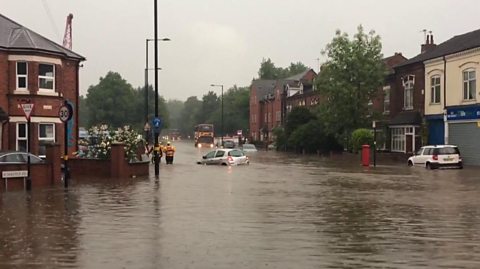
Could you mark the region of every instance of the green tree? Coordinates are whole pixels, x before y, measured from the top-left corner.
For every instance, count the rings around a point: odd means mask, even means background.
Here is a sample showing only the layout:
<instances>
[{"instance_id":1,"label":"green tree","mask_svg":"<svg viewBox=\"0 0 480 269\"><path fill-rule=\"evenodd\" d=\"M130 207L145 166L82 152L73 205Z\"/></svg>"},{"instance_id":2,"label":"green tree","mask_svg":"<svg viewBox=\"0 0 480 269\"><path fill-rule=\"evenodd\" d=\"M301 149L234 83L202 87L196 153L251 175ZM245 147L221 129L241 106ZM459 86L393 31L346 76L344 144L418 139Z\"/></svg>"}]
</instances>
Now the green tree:
<instances>
[{"instance_id":1,"label":"green tree","mask_svg":"<svg viewBox=\"0 0 480 269\"><path fill-rule=\"evenodd\" d=\"M274 63L272 62L270 58L266 59L264 58L260 66L258 73L260 79L281 79L302 73L309 68L302 63L300 62L295 63L291 63L288 68L276 67Z\"/></svg>"},{"instance_id":2,"label":"green tree","mask_svg":"<svg viewBox=\"0 0 480 269\"><path fill-rule=\"evenodd\" d=\"M308 109L307 108L302 106L303 107L294 107L288 115L286 120L285 129L285 134L287 138L288 139L290 138L289 137L299 126L303 125L316 118L314 114Z\"/></svg>"},{"instance_id":3,"label":"green tree","mask_svg":"<svg viewBox=\"0 0 480 269\"><path fill-rule=\"evenodd\" d=\"M326 47L324 53L328 58L327 62L324 64L317 80L318 88L326 98L327 101L322 104L320 108L319 113L324 121L327 129L330 134L335 134L341 139L348 140L352 131L358 128L368 126L368 100L372 98L376 92L378 88L382 86L386 72L385 67L382 60L383 56L381 52L382 47L380 37L371 30L367 35L364 31L362 26L358 26L358 31L351 40L348 35L337 30L336 34L332 41Z\"/></svg>"},{"instance_id":4,"label":"green tree","mask_svg":"<svg viewBox=\"0 0 480 269\"><path fill-rule=\"evenodd\" d=\"M183 136L193 136L194 128L195 125L198 124L197 120L196 120L198 112L199 112L202 105L202 102L195 96L191 96L184 102L183 110L181 112L180 120L181 118L180 130Z\"/></svg>"},{"instance_id":5,"label":"green tree","mask_svg":"<svg viewBox=\"0 0 480 269\"><path fill-rule=\"evenodd\" d=\"M116 72L109 72L105 77L101 77L99 82L100 83L94 86L90 86L88 90L86 103L88 108L88 112L89 126L101 124L107 124L113 127L120 127L130 123L136 120L133 113L134 109L134 103L131 101L134 100L134 91L131 85Z\"/></svg>"}]
</instances>

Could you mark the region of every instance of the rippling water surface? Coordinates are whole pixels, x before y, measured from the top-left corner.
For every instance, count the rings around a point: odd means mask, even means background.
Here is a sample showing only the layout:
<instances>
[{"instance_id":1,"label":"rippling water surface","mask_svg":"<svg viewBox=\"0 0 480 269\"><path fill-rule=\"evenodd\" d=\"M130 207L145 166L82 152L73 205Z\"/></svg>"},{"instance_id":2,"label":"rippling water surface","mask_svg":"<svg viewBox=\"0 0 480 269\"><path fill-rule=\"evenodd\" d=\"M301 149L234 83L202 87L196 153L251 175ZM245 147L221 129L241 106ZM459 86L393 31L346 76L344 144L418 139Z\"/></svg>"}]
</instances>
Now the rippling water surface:
<instances>
[{"instance_id":1,"label":"rippling water surface","mask_svg":"<svg viewBox=\"0 0 480 269\"><path fill-rule=\"evenodd\" d=\"M403 164L380 165L374 169L361 168L357 157L320 158L315 156L299 156L273 152L259 152L251 155L252 165L243 167L217 167L196 165L195 161L206 151L199 151L189 144L177 143L177 154L174 166L162 164L159 181L152 177L118 180L90 179L75 179L69 191L58 188L36 189L29 194L23 191L0 193L0 268L18 267L23 268L480 268L480 169L440 170L409 169Z\"/></svg>"}]
</instances>

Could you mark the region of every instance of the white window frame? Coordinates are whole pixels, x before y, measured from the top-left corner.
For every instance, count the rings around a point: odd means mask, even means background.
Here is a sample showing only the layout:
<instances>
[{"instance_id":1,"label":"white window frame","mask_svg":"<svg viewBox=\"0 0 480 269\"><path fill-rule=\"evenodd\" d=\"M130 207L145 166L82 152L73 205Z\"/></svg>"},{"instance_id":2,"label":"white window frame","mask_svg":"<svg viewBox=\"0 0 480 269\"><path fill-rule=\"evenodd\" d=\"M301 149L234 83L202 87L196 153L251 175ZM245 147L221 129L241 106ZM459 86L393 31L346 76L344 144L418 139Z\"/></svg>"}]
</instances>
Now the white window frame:
<instances>
[{"instance_id":1,"label":"white window frame","mask_svg":"<svg viewBox=\"0 0 480 269\"><path fill-rule=\"evenodd\" d=\"M56 138L55 127L55 123L47 122L43 122L38 124L38 135L39 147L44 146L40 144L45 141L49 141L53 143L55 143ZM52 130L53 130L52 135L52 137L41 137L41 126L44 125L49 125L53 127ZM46 156L42 154L38 155L41 157L45 157Z\"/></svg>"},{"instance_id":2,"label":"white window frame","mask_svg":"<svg viewBox=\"0 0 480 269\"><path fill-rule=\"evenodd\" d=\"M28 62L24 61L17 61L16 64L16 89L19 90L27 90L28 88ZM19 74L18 71L18 66L20 63L24 63L25 65L26 74ZM19 84L19 79L21 78L25 78L25 87L20 87Z\"/></svg>"},{"instance_id":3,"label":"white window frame","mask_svg":"<svg viewBox=\"0 0 480 269\"><path fill-rule=\"evenodd\" d=\"M396 128L391 128L391 151L394 152L405 152L406 146L406 138L405 127L394 127Z\"/></svg>"},{"instance_id":4,"label":"white window frame","mask_svg":"<svg viewBox=\"0 0 480 269\"><path fill-rule=\"evenodd\" d=\"M27 151L29 146L28 145L28 126L26 122L18 122L16 125L16 141L15 139L16 147L16 151L20 151L19 142L21 141L25 141L26 148L24 149ZM25 127L25 135L24 137L20 137L19 135L19 131L20 125L24 125Z\"/></svg>"},{"instance_id":5,"label":"white window frame","mask_svg":"<svg viewBox=\"0 0 480 269\"><path fill-rule=\"evenodd\" d=\"M56 87L55 83L56 71L56 66L55 64L47 63L40 63L38 66L39 70L38 81L39 91L50 92L55 92ZM48 65L53 67L53 76L41 76L40 73L40 66L43 65ZM52 80L52 89L44 88L40 88L41 82L39 82L43 79L48 80Z\"/></svg>"},{"instance_id":6,"label":"white window frame","mask_svg":"<svg viewBox=\"0 0 480 269\"><path fill-rule=\"evenodd\" d=\"M413 107L414 95L414 91L415 77L412 75L408 75L406 79L406 80L403 81L404 93L404 110L411 110L415 107Z\"/></svg>"},{"instance_id":7,"label":"white window frame","mask_svg":"<svg viewBox=\"0 0 480 269\"><path fill-rule=\"evenodd\" d=\"M390 96L391 88L390 86L386 86L384 87L383 88L384 93L383 104L383 113L385 114L389 114L390 110Z\"/></svg>"},{"instance_id":8,"label":"white window frame","mask_svg":"<svg viewBox=\"0 0 480 269\"><path fill-rule=\"evenodd\" d=\"M430 95L430 104L440 104L441 102L441 76L439 75L433 75L435 76L431 76L430 81L431 90ZM436 92L438 89L438 96L437 96ZM438 101L436 101L437 97L438 97Z\"/></svg>"},{"instance_id":9,"label":"white window frame","mask_svg":"<svg viewBox=\"0 0 480 269\"><path fill-rule=\"evenodd\" d=\"M463 94L462 92L463 100L466 101L471 101L476 100L476 69L472 68L471 68L464 70L462 73L462 88ZM473 91L471 88L470 82L474 82L474 86ZM473 78L470 78L470 73L474 74ZM467 79L465 79L465 74L467 74ZM470 97L470 93L472 94L472 98L468 98Z\"/></svg>"}]
</instances>

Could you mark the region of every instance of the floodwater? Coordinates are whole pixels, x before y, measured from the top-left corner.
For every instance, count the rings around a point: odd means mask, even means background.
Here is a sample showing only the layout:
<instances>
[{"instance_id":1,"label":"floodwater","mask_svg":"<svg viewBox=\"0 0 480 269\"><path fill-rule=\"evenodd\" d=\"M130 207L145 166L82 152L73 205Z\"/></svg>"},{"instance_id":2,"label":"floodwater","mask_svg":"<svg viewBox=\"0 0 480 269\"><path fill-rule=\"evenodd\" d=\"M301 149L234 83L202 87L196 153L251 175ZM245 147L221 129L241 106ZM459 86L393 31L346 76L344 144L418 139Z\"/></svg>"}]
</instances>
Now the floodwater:
<instances>
[{"instance_id":1,"label":"floodwater","mask_svg":"<svg viewBox=\"0 0 480 269\"><path fill-rule=\"evenodd\" d=\"M22 191L0 193L0 268L297 268L480 268L480 169L467 167L462 170L426 170L422 168L409 168L403 163L380 164L375 168L362 168L357 157L345 157L324 158L263 151L251 154L251 165L241 167L202 166L194 163L206 150L195 149L192 144L178 142L174 165L161 164L159 180L154 179L152 166L150 177L119 180L89 179L74 179L68 192L58 188L34 189L30 194Z\"/></svg>"}]
</instances>

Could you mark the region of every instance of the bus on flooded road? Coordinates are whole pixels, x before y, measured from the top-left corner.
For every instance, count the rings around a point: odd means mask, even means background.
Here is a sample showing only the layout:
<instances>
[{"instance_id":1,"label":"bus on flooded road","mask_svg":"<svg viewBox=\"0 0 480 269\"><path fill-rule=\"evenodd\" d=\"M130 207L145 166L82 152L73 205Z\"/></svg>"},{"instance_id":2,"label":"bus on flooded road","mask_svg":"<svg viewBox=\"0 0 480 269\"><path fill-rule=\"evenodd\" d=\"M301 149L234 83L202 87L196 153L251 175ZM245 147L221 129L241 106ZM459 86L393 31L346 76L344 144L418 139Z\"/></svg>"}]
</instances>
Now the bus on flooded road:
<instances>
[{"instance_id":1,"label":"bus on flooded road","mask_svg":"<svg viewBox=\"0 0 480 269\"><path fill-rule=\"evenodd\" d=\"M196 124L194 131L194 135L195 147L202 148L213 148L214 146L214 128L213 124L198 124L197 126Z\"/></svg>"}]
</instances>

